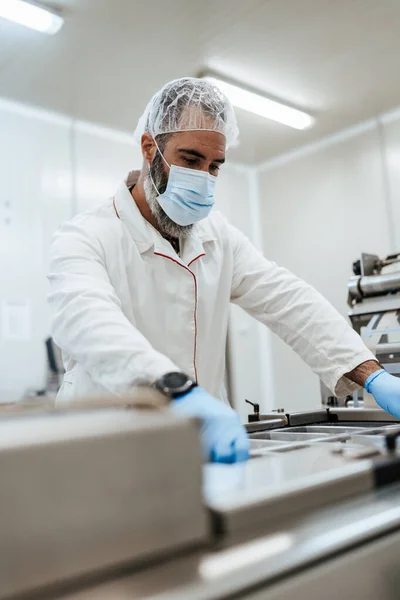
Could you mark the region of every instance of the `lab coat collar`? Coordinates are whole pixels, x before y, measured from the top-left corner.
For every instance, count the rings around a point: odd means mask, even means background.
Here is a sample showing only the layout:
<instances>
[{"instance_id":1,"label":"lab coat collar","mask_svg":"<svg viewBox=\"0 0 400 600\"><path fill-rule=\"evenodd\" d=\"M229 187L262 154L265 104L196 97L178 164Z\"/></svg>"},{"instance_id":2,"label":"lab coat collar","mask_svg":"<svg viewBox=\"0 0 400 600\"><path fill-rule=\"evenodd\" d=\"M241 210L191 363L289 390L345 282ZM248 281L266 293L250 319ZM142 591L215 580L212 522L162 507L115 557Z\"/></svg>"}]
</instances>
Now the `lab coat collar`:
<instances>
[{"instance_id":1,"label":"lab coat collar","mask_svg":"<svg viewBox=\"0 0 400 600\"><path fill-rule=\"evenodd\" d=\"M127 227L132 237L139 249L140 253L147 251L154 243L150 230L151 226L142 216L128 188L137 182L140 172L138 171L131 171L125 181L122 182L118 188L113 200L116 215Z\"/></svg>"},{"instance_id":2,"label":"lab coat collar","mask_svg":"<svg viewBox=\"0 0 400 600\"><path fill-rule=\"evenodd\" d=\"M153 248L154 253L162 255L172 259L187 266L197 258L207 253L203 244L217 239L215 234L212 230L210 219L208 218L194 225L193 229L189 237L182 241L181 257L178 257L167 240L162 237L160 233L151 226L141 214L128 189L136 183L140 175L140 171L131 171L119 187L115 195L114 200L115 209L118 217L123 221L128 228L141 254Z\"/></svg>"}]
</instances>

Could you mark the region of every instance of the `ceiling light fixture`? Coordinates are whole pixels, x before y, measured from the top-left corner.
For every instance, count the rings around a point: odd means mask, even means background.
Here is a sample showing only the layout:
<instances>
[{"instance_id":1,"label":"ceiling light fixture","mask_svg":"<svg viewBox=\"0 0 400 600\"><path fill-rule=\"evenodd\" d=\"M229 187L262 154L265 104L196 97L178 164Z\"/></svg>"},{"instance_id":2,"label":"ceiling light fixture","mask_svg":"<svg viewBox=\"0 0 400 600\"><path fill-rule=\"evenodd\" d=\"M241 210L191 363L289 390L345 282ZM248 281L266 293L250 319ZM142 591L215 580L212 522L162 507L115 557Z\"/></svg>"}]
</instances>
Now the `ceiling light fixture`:
<instances>
[{"instance_id":1,"label":"ceiling light fixture","mask_svg":"<svg viewBox=\"0 0 400 600\"><path fill-rule=\"evenodd\" d=\"M312 126L315 121L314 117L302 111L272 99L260 94L255 93L241 86L235 85L226 81L215 75L203 75L204 78L214 83L228 98L234 106L302 131Z\"/></svg>"},{"instance_id":2,"label":"ceiling light fixture","mask_svg":"<svg viewBox=\"0 0 400 600\"><path fill-rule=\"evenodd\" d=\"M0 17L43 33L51 35L57 33L64 23L64 19L48 9L38 5L22 0L0 0Z\"/></svg>"}]
</instances>

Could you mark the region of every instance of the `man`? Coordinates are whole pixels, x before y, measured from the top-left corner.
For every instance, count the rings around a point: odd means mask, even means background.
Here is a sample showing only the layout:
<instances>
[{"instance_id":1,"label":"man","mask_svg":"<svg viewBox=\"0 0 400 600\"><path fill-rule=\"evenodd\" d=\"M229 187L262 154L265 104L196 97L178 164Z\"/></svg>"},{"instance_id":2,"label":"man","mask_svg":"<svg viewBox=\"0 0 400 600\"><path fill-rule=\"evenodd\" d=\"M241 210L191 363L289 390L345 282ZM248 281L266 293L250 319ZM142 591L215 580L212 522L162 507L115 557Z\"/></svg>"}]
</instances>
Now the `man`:
<instances>
[{"instance_id":1,"label":"man","mask_svg":"<svg viewBox=\"0 0 400 600\"><path fill-rule=\"evenodd\" d=\"M184 78L167 83L151 100L139 122L135 135L142 148L143 162L141 172L130 175L110 201L73 219L58 230L53 239L50 278L52 290L49 298L53 313L53 337L63 351L66 374L59 395L59 402L71 402L79 396L127 393L133 384L154 385L171 398L171 407L178 412L199 417L202 422L202 441L205 460L228 462L244 460L248 457L248 439L236 413L222 400L228 311L230 301L238 304L284 339L310 366L330 389L343 396L364 385L373 393L378 403L393 414L400 415L400 381L383 371L358 336L328 302L312 288L287 271L264 258L239 231L234 228L217 212L211 212L218 172L225 160L225 151L237 138L237 127L233 109L226 97L208 81L192 78Z\"/></svg>"}]
</instances>

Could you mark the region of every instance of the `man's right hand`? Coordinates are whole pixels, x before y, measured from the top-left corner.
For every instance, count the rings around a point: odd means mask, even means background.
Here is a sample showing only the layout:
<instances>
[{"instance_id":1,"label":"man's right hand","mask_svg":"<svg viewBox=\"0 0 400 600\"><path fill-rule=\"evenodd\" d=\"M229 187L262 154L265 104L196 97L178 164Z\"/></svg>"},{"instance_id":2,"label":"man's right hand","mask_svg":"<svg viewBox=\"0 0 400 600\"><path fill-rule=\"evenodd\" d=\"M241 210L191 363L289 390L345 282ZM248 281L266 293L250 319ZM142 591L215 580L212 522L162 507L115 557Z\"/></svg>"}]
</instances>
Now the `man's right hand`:
<instances>
[{"instance_id":1,"label":"man's right hand","mask_svg":"<svg viewBox=\"0 0 400 600\"><path fill-rule=\"evenodd\" d=\"M199 387L195 387L188 393L171 401L171 407L176 413L199 418L202 422L201 437L204 459L209 462L232 463L248 460L249 456L249 442L246 430L240 422L238 414L231 408L215 398Z\"/></svg>"}]
</instances>

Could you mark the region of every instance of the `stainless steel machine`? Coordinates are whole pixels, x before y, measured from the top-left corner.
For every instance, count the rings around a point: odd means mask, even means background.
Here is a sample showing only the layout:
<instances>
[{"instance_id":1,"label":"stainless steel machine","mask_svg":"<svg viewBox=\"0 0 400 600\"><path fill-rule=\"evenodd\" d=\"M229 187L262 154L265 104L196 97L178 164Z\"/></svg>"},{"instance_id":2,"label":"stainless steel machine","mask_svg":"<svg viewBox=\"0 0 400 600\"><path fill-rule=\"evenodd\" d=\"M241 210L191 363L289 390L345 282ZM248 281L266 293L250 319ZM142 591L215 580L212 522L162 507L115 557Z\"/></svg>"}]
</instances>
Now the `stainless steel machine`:
<instances>
[{"instance_id":1,"label":"stainless steel machine","mask_svg":"<svg viewBox=\"0 0 400 600\"><path fill-rule=\"evenodd\" d=\"M349 316L354 328L361 336L366 344L376 356L378 361L388 372L396 376L400 376L400 253L391 255L381 259L376 255L363 253L358 261L353 263L353 274L348 283L348 292ZM364 392L345 398L337 398L321 383L322 397L322 404L328 406L361 406L365 403L366 407L376 408L376 404L372 396Z\"/></svg>"},{"instance_id":2,"label":"stainless steel machine","mask_svg":"<svg viewBox=\"0 0 400 600\"><path fill-rule=\"evenodd\" d=\"M4 406L0 414L0 600L190 600L333 600L342 599L393 600L400 599L400 446L400 423L364 397L336 399L326 392L321 410L287 413L282 410L263 415L255 404L247 426L251 447L251 460L241 465L202 465L197 422L170 414L163 398L154 391L138 389L128 398L118 401L88 399L68 410L56 408L44 398L16 406ZM349 314L353 325L389 372L400 376L400 255L384 258L363 254L349 283Z\"/></svg>"},{"instance_id":3,"label":"stainless steel machine","mask_svg":"<svg viewBox=\"0 0 400 600\"><path fill-rule=\"evenodd\" d=\"M197 423L170 414L162 399L142 390L136 396L110 405L106 400L84 403L67 411L45 408L5 411L0 421L0 599L127 600L135 599L186 600L246 599L251 600L335 600L343 598L370 600L398 600L400 592L400 454L397 448L400 423L379 409L326 408L311 412L259 414L248 423L252 460L238 465L202 465Z\"/></svg>"}]
</instances>

